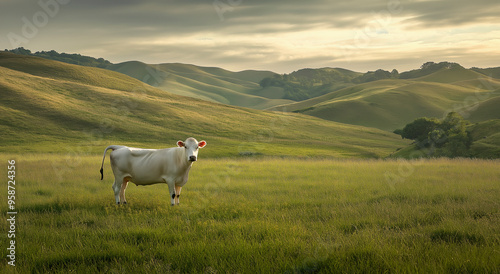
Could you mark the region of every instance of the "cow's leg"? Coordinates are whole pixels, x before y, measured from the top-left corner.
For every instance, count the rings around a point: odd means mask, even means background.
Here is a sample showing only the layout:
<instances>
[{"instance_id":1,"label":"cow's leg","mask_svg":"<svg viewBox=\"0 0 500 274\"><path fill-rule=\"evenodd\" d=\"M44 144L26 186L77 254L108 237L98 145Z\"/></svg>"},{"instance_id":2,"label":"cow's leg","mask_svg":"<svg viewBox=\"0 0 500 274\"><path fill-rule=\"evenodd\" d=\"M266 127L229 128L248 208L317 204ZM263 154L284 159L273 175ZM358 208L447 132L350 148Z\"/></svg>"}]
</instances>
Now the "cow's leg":
<instances>
[{"instance_id":1,"label":"cow's leg","mask_svg":"<svg viewBox=\"0 0 500 274\"><path fill-rule=\"evenodd\" d=\"M121 187L120 195L120 199L123 204L126 204L125 191L127 187L128 183L130 179L129 177L124 177L123 180Z\"/></svg>"},{"instance_id":2,"label":"cow's leg","mask_svg":"<svg viewBox=\"0 0 500 274\"><path fill-rule=\"evenodd\" d=\"M122 183L119 179L115 178L115 181L112 187L113 190L115 195L116 204L120 204L120 192Z\"/></svg>"},{"instance_id":3,"label":"cow's leg","mask_svg":"<svg viewBox=\"0 0 500 274\"><path fill-rule=\"evenodd\" d=\"M176 194L175 200L175 204L179 205L179 200L181 189L183 187L179 186L176 185L175 188L175 196Z\"/></svg>"},{"instance_id":4,"label":"cow's leg","mask_svg":"<svg viewBox=\"0 0 500 274\"><path fill-rule=\"evenodd\" d=\"M175 183L173 182L167 182L169 190L169 192L171 200L171 205L174 206L175 204L176 191L175 190Z\"/></svg>"}]
</instances>

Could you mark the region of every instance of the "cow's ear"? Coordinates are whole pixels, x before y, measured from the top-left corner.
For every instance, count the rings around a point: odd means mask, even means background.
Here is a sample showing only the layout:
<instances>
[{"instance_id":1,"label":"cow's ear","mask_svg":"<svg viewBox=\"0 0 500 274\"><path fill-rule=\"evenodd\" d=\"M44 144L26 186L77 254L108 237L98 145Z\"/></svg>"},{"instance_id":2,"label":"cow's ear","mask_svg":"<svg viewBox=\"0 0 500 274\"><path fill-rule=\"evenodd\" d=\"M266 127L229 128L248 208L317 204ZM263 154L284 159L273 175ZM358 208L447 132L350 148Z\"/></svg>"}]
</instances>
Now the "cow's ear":
<instances>
[{"instance_id":1,"label":"cow's ear","mask_svg":"<svg viewBox=\"0 0 500 274\"><path fill-rule=\"evenodd\" d=\"M198 143L198 147L201 148L205 147L207 143L205 142L207 141L201 141Z\"/></svg>"},{"instance_id":2,"label":"cow's ear","mask_svg":"<svg viewBox=\"0 0 500 274\"><path fill-rule=\"evenodd\" d=\"M185 145L183 141L178 141L177 143L178 147L184 147Z\"/></svg>"}]
</instances>

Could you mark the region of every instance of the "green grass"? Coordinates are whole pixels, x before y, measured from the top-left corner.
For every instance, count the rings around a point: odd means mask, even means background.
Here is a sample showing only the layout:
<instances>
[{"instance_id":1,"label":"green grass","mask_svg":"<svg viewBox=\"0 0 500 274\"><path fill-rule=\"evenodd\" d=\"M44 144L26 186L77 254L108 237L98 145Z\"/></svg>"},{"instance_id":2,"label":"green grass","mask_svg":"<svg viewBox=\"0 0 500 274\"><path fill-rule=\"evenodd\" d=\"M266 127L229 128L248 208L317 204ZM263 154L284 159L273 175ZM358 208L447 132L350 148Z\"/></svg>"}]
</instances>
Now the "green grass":
<instances>
[{"instance_id":1,"label":"green grass","mask_svg":"<svg viewBox=\"0 0 500 274\"><path fill-rule=\"evenodd\" d=\"M274 158L248 159L206 159L200 151L200 160L194 164L188 184L182 189L181 206L170 207L166 185L139 187L130 185L127 191L128 206L115 206L111 188L112 176L108 160L105 165L104 181L99 180L100 155L95 156L56 154L1 154L0 159L7 167L7 159L16 159L17 253L17 273L66 273L71 271L90 273L110 272L143 273L187 272L298 273L323 272L481 272L492 273L500 271L500 224L498 202L500 194L500 171L498 161L437 159L424 161L380 160L307 160ZM6 263L6 249L2 247L0 272L12 270ZM5 191L0 200L5 213ZM6 179L6 168L1 168L0 176ZM1 241L6 242L8 237L3 233Z\"/></svg>"}]
</instances>

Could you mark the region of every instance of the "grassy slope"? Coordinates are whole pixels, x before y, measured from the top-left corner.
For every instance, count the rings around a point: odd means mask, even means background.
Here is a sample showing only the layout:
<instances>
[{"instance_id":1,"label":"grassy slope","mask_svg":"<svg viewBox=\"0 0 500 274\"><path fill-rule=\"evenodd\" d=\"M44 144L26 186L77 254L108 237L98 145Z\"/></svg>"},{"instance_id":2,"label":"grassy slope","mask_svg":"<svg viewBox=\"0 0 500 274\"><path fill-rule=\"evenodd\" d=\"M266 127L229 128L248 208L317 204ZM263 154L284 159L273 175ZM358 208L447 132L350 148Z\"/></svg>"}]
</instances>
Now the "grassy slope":
<instances>
[{"instance_id":1,"label":"grassy slope","mask_svg":"<svg viewBox=\"0 0 500 274\"><path fill-rule=\"evenodd\" d=\"M498 158L498 155L500 155L500 120L492 120L481 122L471 126L470 127L471 134L474 141L471 147L471 153L473 157L490 158Z\"/></svg>"},{"instance_id":2,"label":"grassy slope","mask_svg":"<svg viewBox=\"0 0 500 274\"><path fill-rule=\"evenodd\" d=\"M480 121L500 117L490 105L487 109L481 107L481 114L477 115L468 109L470 105L475 105L485 99L484 94L471 99L471 95L464 98L439 101L433 104L415 94L400 94L403 103L415 101L415 104L408 104L406 109L389 98L387 102L382 94L372 102L365 96L353 98L348 101L335 102L332 98L336 98L338 89L350 90L349 86L355 85L343 83L347 78L351 79L361 75L360 73L337 68L303 69L289 74L301 81L312 81L317 84L323 80L335 82L320 89L314 88L305 92L313 96L318 96L327 92L332 93L310 100L296 103L289 100L282 99L284 95L283 89L279 87L260 88L258 83L261 79L274 75L269 71L249 71L233 72L213 67L202 67L184 64L172 64L150 65L135 61L111 65L108 69L120 72L167 91L178 94L215 102L258 109L272 109L280 105L286 105L287 110L295 110L326 119L390 130L405 123L395 117L402 117L407 122L419 116L434 116L441 117L442 113L458 108L465 108L463 116L475 116L472 121ZM412 78L418 84L424 82L451 84L455 87L467 88L471 91L499 90L498 72L500 68L480 69L476 68L467 69L456 64L419 78ZM362 84L362 92L369 92L372 88ZM430 87L435 93L440 93L441 86ZM393 82L393 87L401 84ZM498 96L500 91L490 96ZM54 73L48 69L47 74ZM366 117L374 117L367 121ZM378 88L376 83L373 88Z\"/></svg>"},{"instance_id":3,"label":"grassy slope","mask_svg":"<svg viewBox=\"0 0 500 274\"><path fill-rule=\"evenodd\" d=\"M246 154L352 157L374 157L385 156L396 148L407 144L393 134L374 129L331 122L299 114L261 111L219 104L176 95L157 89L125 75L102 69L75 66L38 58L1 53L0 58L0 126L3 151L55 151L73 153L93 153L102 151L105 146L114 143L150 147L172 147L177 140L190 136L206 140L209 144L203 153L208 156L230 156Z\"/></svg>"},{"instance_id":4,"label":"grassy slope","mask_svg":"<svg viewBox=\"0 0 500 274\"><path fill-rule=\"evenodd\" d=\"M106 160L104 181L99 181L100 156L44 155L0 155L1 162L16 158L17 185L16 208L19 212L17 219L16 270L20 273L108 273L112 272L155 273L179 272L184 273L216 272L221 273L339 273L343 272L434 273L497 273L500 268L499 245L500 225L498 199L500 193L498 161L472 160L386 161L261 159L257 160L203 159L193 165L188 184L182 189L181 206L170 207L165 184L138 188L132 184L127 188L128 206L115 206L111 187L112 173ZM8 270L6 248L1 248L0 273ZM0 176L5 179L7 168L2 168Z\"/></svg>"},{"instance_id":5,"label":"grassy slope","mask_svg":"<svg viewBox=\"0 0 500 274\"><path fill-rule=\"evenodd\" d=\"M442 69L429 75L414 79L417 80L430 82L449 83L453 83L466 80L472 80L482 78L487 78L483 74L461 67L456 67L449 69Z\"/></svg>"},{"instance_id":6,"label":"grassy slope","mask_svg":"<svg viewBox=\"0 0 500 274\"><path fill-rule=\"evenodd\" d=\"M268 97L265 92L257 93L261 89L258 83L261 79L275 74L267 71L249 71L233 72L218 68L212 67L201 67L193 65L174 63L170 64L150 65L139 62L126 62L108 67L109 69L123 73L166 91L180 95L216 102L238 106L249 107L256 109L264 109L277 105L291 102L290 100Z\"/></svg>"},{"instance_id":7,"label":"grassy slope","mask_svg":"<svg viewBox=\"0 0 500 274\"><path fill-rule=\"evenodd\" d=\"M293 103L294 101L286 99L282 87L270 87L262 88L259 84L260 80L276 74L269 71L259 71L249 70L237 72L233 72L214 67L203 67L187 64L171 63L156 65L150 65L135 61L109 65L108 69L120 72L167 91L177 94L215 102L258 109L268 109L278 105ZM299 82L292 82L298 85L302 81L313 81L318 87L304 91L314 97L330 91L337 90L354 84L344 82L346 77L351 79L362 74L344 69L334 68L324 68L320 69L303 69L289 74L297 78ZM333 82L323 87L318 88L322 81ZM155 77L148 76L152 71Z\"/></svg>"},{"instance_id":8,"label":"grassy slope","mask_svg":"<svg viewBox=\"0 0 500 274\"><path fill-rule=\"evenodd\" d=\"M454 110L460 112L466 116L473 116L484 120L496 118L500 118L500 114L493 104L474 106L486 100L496 100L500 95L500 81L466 69L458 68L454 69L442 70L427 76L410 80L395 79L378 81L366 83L336 91L316 98L279 107L288 111L295 111L325 119L346 123L374 127L386 130L393 130L401 127L419 117L435 117L442 118L447 113ZM480 111L480 115L475 113Z\"/></svg>"},{"instance_id":9,"label":"grassy slope","mask_svg":"<svg viewBox=\"0 0 500 274\"><path fill-rule=\"evenodd\" d=\"M459 111L466 118L470 116L472 121L482 121L500 117L497 108L492 104L480 104L486 100L494 101L500 94L500 80L489 77L479 72L459 66L445 68L422 77L409 80L399 79L381 80L357 85L336 83L324 88L331 92L305 101L295 102L283 99L284 93L282 87L270 87L262 89L257 85L260 79L271 76L273 72L257 71L230 72L219 68L201 67L183 64L165 64L154 66L136 62L129 62L113 66L114 69L174 93L210 101L259 109L278 109L284 111L295 111L320 118L339 122L378 128L391 131L401 127L419 117L436 117L441 118L450 111ZM354 77L360 73L337 69L325 68L323 69L304 69L290 74L305 81L317 81L329 76L331 71L346 77ZM152 84L152 77L148 77L147 71L154 71L158 72ZM308 92L314 96L315 89ZM315 90L322 94L325 90ZM475 105L481 106L476 110Z\"/></svg>"},{"instance_id":10,"label":"grassy slope","mask_svg":"<svg viewBox=\"0 0 500 274\"><path fill-rule=\"evenodd\" d=\"M472 70L476 71L485 75L495 78L500 79L500 67L495 67L491 68L472 68Z\"/></svg>"},{"instance_id":11,"label":"grassy slope","mask_svg":"<svg viewBox=\"0 0 500 274\"><path fill-rule=\"evenodd\" d=\"M468 117L469 120L475 122L485 121L493 118L500 119L500 96L494 96L494 93L490 96L484 95L485 100L478 103L470 106L469 111L469 115L464 115L464 117ZM500 93L498 90L496 94Z\"/></svg>"}]
</instances>

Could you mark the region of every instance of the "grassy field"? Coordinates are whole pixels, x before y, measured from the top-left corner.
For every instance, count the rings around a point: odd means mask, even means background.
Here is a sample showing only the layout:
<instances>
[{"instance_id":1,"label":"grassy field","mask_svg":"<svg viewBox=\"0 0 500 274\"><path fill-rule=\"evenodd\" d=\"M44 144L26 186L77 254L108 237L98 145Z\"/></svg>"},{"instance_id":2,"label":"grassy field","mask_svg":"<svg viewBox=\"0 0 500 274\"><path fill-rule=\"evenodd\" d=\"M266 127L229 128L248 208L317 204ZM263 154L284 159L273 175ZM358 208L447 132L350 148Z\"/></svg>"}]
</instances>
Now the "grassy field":
<instances>
[{"instance_id":1,"label":"grassy field","mask_svg":"<svg viewBox=\"0 0 500 274\"><path fill-rule=\"evenodd\" d=\"M63 273L74 271L81 273L163 273L167 272L210 273L247 273L378 272L467 272L494 273L500 271L500 217L499 213L500 181L500 162L487 160L441 159L414 161L390 160L308 160L273 158L223 159L206 159L200 152L200 160L193 167L188 184L183 188L180 207L170 207L166 185L143 187L129 186L127 193L128 206L115 206L111 186L113 178L108 160L105 165L104 181L99 181L100 155L82 156L75 154L0 154L0 177L6 182L7 160L16 159L17 254L15 269L7 265L6 246L8 242L5 223L1 239L2 243L0 272L36 273L40 272ZM4 213L7 205L6 187L0 199Z\"/></svg>"}]
</instances>

